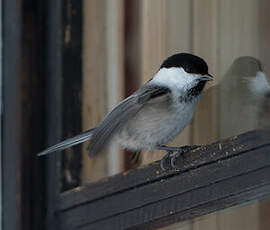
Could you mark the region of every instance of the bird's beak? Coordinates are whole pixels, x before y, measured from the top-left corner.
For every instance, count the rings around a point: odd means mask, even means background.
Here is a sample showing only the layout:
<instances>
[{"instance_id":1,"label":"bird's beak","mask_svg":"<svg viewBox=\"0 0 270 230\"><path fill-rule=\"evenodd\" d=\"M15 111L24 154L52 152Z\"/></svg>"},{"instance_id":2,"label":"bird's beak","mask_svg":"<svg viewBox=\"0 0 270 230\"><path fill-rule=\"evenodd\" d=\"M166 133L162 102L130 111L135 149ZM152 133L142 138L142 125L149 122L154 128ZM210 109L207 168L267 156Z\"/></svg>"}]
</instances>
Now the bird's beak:
<instances>
[{"instance_id":1,"label":"bird's beak","mask_svg":"<svg viewBox=\"0 0 270 230\"><path fill-rule=\"evenodd\" d=\"M202 75L204 76L200 77L200 80L205 81L212 81L213 80L213 76L209 75L211 74L205 74L207 75Z\"/></svg>"}]
</instances>

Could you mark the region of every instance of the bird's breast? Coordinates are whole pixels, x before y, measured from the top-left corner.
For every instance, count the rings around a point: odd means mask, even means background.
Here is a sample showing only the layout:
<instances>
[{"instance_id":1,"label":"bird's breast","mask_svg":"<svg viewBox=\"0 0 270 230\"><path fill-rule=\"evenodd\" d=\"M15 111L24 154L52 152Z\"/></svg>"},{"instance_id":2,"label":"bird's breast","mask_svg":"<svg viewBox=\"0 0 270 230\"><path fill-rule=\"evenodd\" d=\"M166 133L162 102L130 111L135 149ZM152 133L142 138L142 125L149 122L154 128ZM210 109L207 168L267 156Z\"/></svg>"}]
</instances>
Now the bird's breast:
<instances>
[{"instance_id":1,"label":"bird's breast","mask_svg":"<svg viewBox=\"0 0 270 230\"><path fill-rule=\"evenodd\" d=\"M127 123L121 130L118 135L118 141L122 146L126 148L135 150L144 149L154 149L157 145L161 145L166 144L170 141L174 139L185 127L191 120L193 116L195 107L192 103L179 103L168 104L146 105L132 118Z\"/></svg>"}]
</instances>

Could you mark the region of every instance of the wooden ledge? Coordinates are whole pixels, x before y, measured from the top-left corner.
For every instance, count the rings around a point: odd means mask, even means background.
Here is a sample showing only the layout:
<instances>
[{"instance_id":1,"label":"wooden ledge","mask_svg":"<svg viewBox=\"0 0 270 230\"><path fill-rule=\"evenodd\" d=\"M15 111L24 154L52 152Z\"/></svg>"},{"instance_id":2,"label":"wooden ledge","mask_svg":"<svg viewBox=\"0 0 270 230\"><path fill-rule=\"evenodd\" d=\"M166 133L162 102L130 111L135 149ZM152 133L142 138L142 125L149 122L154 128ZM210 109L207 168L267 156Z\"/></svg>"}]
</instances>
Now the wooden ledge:
<instances>
[{"instance_id":1,"label":"wooden ledge","mask_svg":"<svg viewBox=\"0 0 270 230\"><path fill-rule=\"evenodd\" d=\"M75 226L84 229L121 229L142 227L147 223L152 223L152 226L160 226L165 224L187 219L255 199L259 199L270 195L270 130L258 130L250 132L208 145L196 150L187 153L176 161L177 169L172 169L165 171L161 170L159 161L141 168L122 173L105 179L96 183L92 183L84 187L80 187L60 195L60 201L58 205L58 212L61 225L65 227Z\"/></svg>"}]
</instances>

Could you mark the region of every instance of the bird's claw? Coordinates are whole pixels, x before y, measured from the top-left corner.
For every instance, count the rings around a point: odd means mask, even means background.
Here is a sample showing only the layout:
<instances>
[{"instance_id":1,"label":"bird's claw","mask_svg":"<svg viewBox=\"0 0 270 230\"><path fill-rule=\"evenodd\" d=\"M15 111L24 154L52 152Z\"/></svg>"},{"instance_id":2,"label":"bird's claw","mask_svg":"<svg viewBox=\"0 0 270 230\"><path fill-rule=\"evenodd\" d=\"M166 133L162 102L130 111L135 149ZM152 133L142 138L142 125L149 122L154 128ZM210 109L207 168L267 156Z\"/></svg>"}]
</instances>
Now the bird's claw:
<instances>
[{"instance_id":1,"label":"bird's claw","mask_svg":"<svg viewBox=\"0 0 270 230\"><path fill-rule=\"evenodd\" d=\"M166 170L166 168L164 166L165 163L171 155L175 152L177 153L170 159L170 165L172 168L176 168L176 164L175 163L177 159L178 158L184 153L190 151L199 147L200 146L194 145L192 146L185 146L177 148L176 147L172 147L162 146L163 150L167 150L167 154L162 158L160 162L160 166L162 170Z\"/></svg>"},{"instance_id":2,"label":"bird's claw","mask_svg":"<svg viewBox=\"0 0 270 230\"><path fill-rule=\"evenodd\" d=\"M160 164L161 169L165 171L166 169L164 166L165 163L168 158L169 160L170 155L174 152L172 151L168 151L166 155L161 159Z\"/></svg>"},{"instance_id":3,"label":"bird's claw","mask_svg":"<svg viewBox=\"0 0 270 230\"><path fill-rule=\"evenodd\" d=\"M170 161L171 165L172 168L176 168L175 162L177 158L178 158L182 155L183 151L178 151L171 159Z\"/></svg>"}]
</instances>

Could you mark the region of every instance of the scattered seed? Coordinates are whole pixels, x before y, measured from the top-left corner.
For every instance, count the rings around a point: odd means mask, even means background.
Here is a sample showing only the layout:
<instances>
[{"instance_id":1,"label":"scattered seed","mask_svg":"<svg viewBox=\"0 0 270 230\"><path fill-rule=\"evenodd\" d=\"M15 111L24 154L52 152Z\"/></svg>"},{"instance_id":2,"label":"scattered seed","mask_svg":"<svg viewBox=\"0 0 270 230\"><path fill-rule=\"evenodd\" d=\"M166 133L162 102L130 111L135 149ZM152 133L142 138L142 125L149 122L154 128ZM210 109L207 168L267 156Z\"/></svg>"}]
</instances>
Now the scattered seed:
<instances>
[{"instance_id":1,"label":"scattered seed","mask_svg":"<svg viewBox=\"0 0 270 230\"><path fill-rule=\"evenodd\" d=\"M220 151L222 148L222 146L219 142L219 146L218 144L219 148Z\"/></svg>"}]
</instances>

